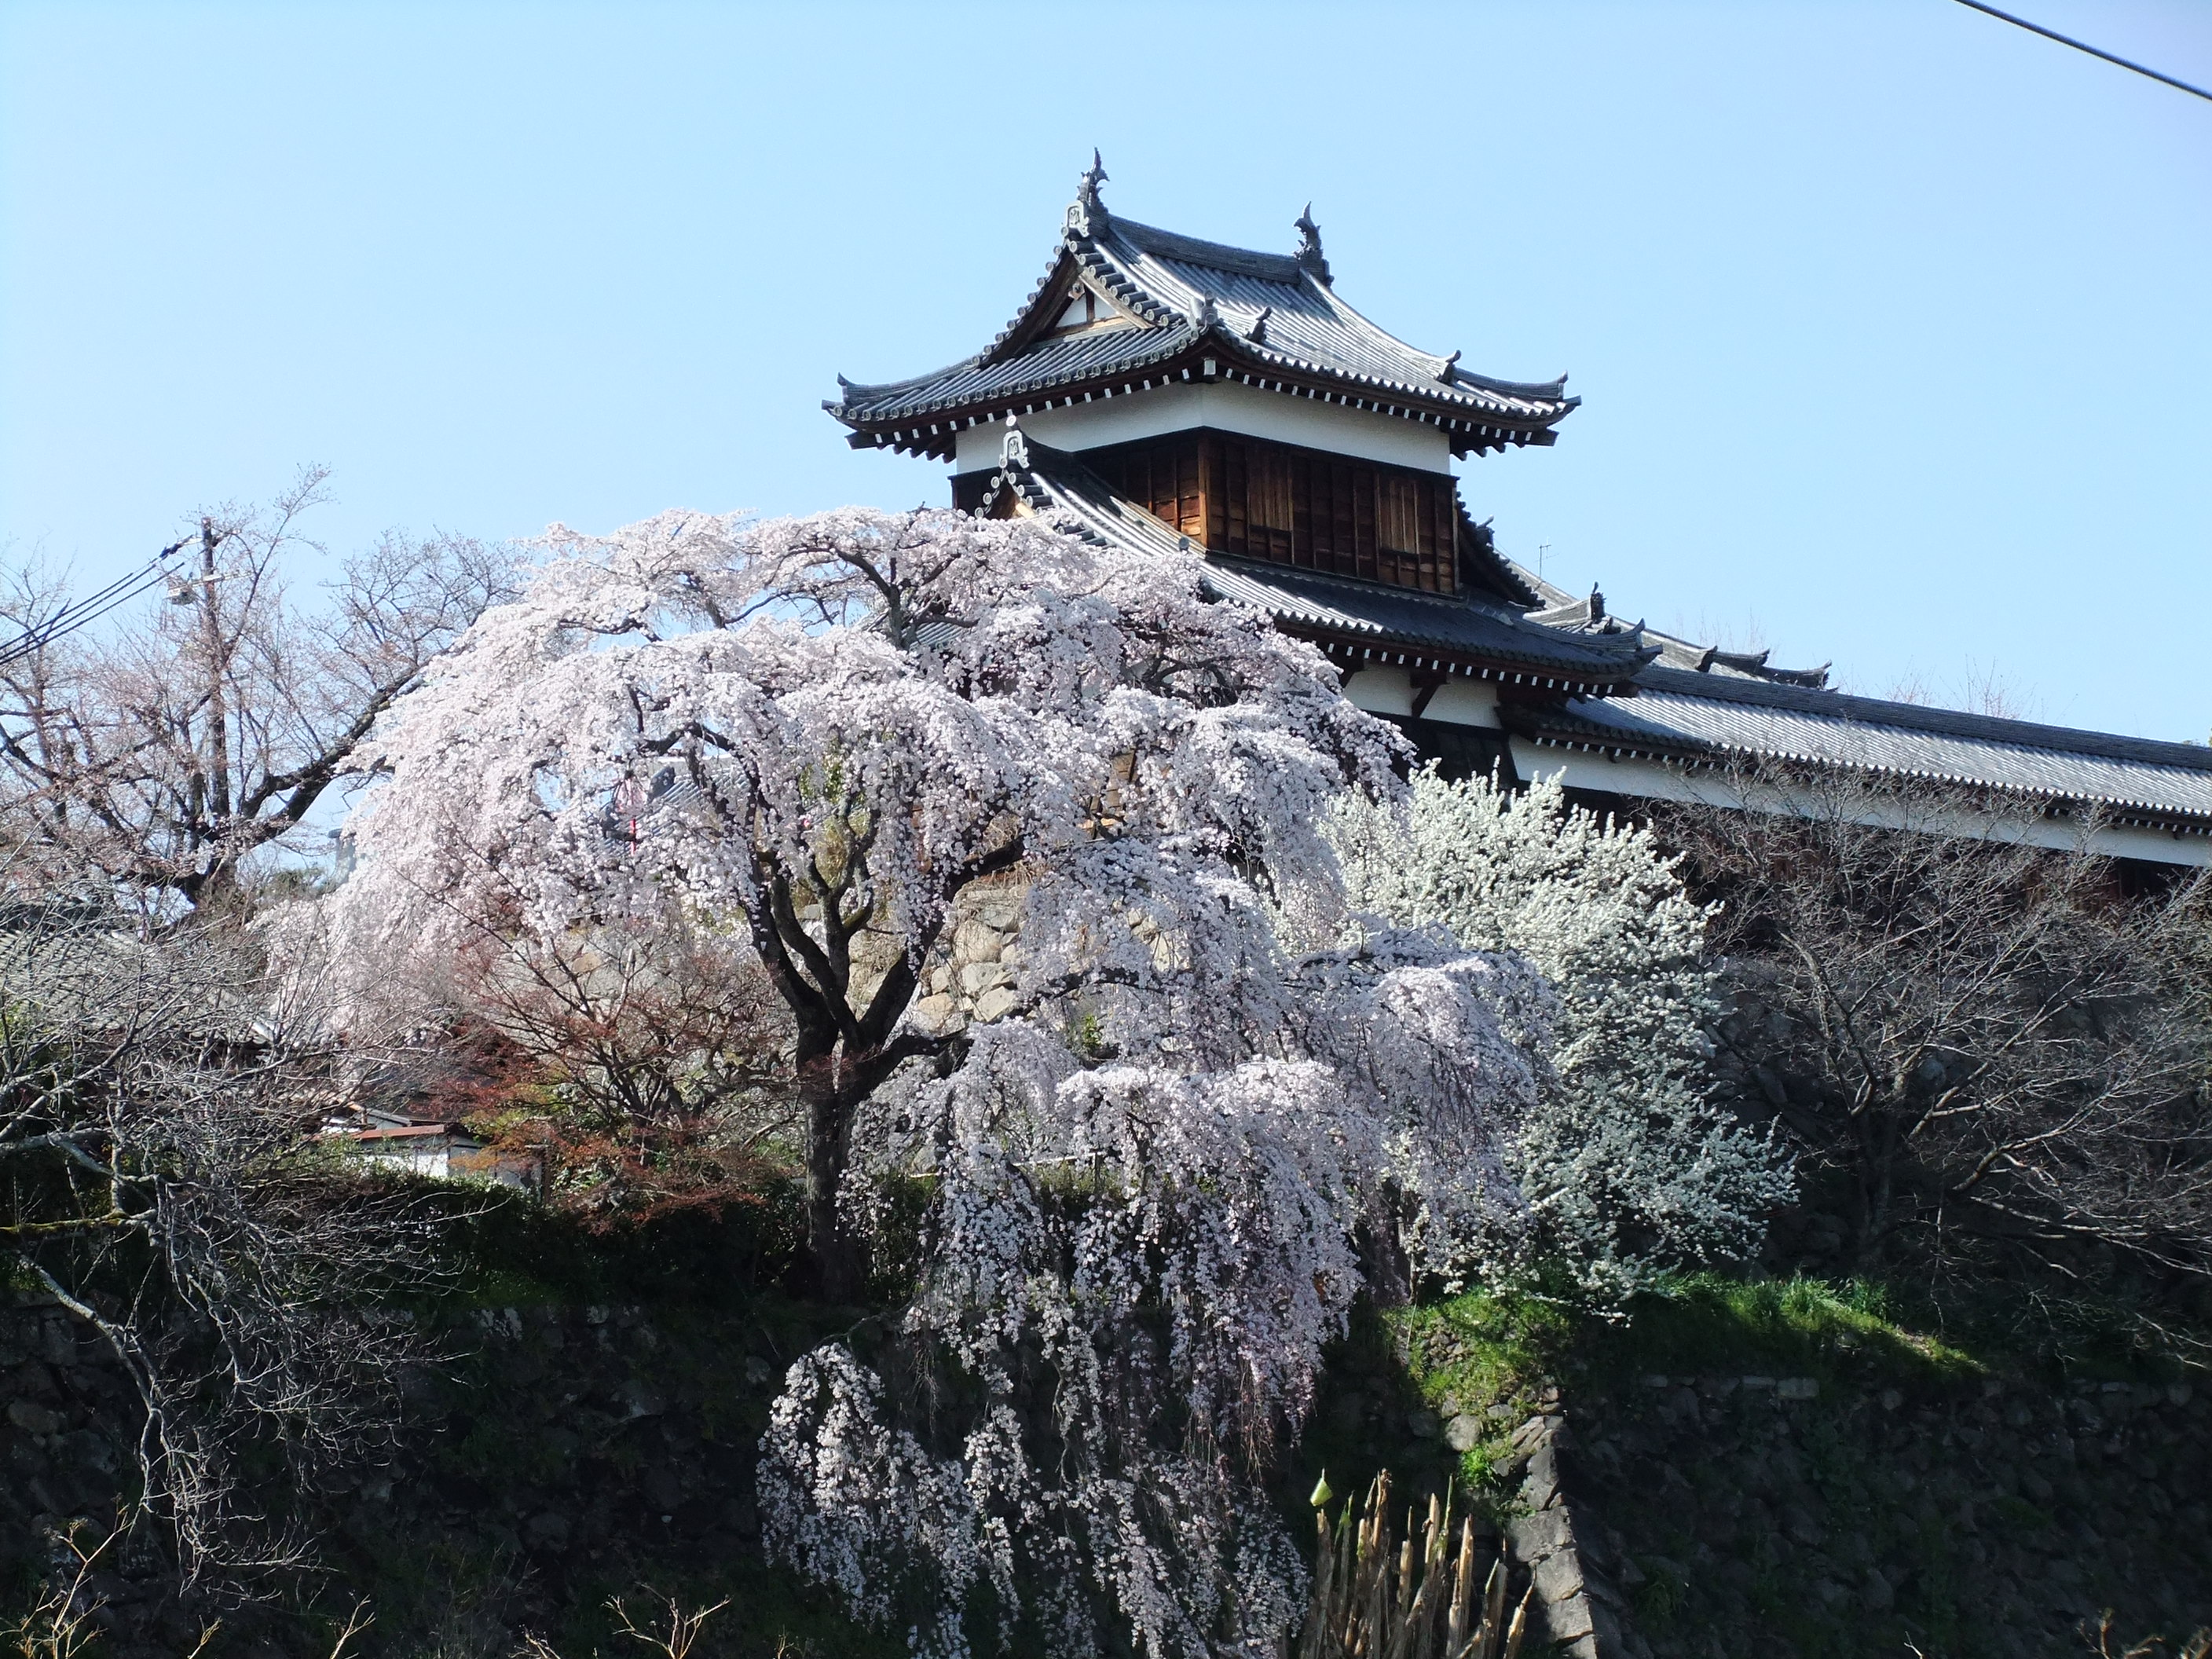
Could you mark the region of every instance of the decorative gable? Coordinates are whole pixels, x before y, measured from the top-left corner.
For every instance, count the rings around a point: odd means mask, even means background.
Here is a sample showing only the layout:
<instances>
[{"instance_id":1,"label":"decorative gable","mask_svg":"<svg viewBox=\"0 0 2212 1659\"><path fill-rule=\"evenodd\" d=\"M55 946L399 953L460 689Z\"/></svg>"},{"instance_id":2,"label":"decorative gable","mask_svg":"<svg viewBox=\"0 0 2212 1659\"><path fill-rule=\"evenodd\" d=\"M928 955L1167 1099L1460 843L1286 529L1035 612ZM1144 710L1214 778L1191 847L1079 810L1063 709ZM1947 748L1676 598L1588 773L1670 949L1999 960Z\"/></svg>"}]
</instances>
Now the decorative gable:
<instances>
[{"instance_id":1,"label":"decorative gable","mask_svg":"<svg viewBox=\"0 0 2212 1659\"><path fill-rule=\"evenodd\" d=\"M1064 305L1042 333L1046 337L1055 337L1094 327L1122 325L1133 321L1111 301L1087 283L1078 281L1066 291Z\"/></svg>"}]
</instances>

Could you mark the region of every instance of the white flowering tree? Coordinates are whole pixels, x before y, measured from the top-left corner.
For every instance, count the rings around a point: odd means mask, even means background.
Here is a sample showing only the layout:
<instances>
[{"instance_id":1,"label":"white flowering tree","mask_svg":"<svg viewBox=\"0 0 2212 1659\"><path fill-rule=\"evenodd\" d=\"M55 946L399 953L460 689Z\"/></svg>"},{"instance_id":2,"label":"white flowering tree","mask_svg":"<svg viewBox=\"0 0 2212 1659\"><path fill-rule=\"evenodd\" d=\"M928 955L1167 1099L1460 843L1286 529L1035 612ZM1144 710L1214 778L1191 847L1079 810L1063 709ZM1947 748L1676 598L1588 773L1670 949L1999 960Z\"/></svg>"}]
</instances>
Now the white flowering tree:
<instances>
[{"instance_id":1,"label":"white flowering tree","mask_svg":"<svg viewBox=\"0 0 2212 1659\"><path fill-rule=\"evenodd\" d=\"M931 1651L961 1651L977 1637L1054 1653L1131 1645L1152 1656L1274 1650L1294 1615L1299 1568L1256 1479L1310 1410L1322 1358L1354 1298L1512 1231L1521 1204L1498 1154L1535 1105L1549 994L1517 958L1464 951L1444 934L1354 926L1322 822L1341 792L1392 793L1397 738L1344 702L1324 659L1245 611L1203 600L1195 559L1144 559L1085 545L1040 522L853 511L769 525L671 514L598 540L556 531L549 560L519 601L489 611L375 735L371 759L386 775L355 825L360 862L316 933L386 987L489 932L556 939L672 911L749 942L791 1016L791 1079L804 1103L811 1240L830 1295L856 1293L868 1256L905 1274L908 1299L793 1366L763 1452L762 1495L771 1548ZM1025 893L1014 1006L997 1020L946 1036L911 1017L921 974L964 888L1010 872Z\"/></svg>"},{"instance_id":2,"label":"white flowering tree","mask_svg":"<svg viewBox=\"0 0 2212 1659\"><path fill-rule=\"evenodd\" d=\"M1674 866L1648 830L1570 807L1556 780L1540 780L1517 794L1480 777L1451 783L1424 768L1404 801L1345 799L1333 823L1354 902L1406 924L1443 924L1469 947L1519 953L1553 982L1559 1000L1552 1071L1539 1108L1523 1121L1505 1156L1530 1211L1529 1249L1606 1292L1632 1290L1657 1270L1748 1257L1762 1242L1768 1216L1795 1192L1789 1158L1770 1136L1751 1133L1712 1100L1711 1031L1724 1012L1717 966L1706 951L1707 911L1686 895Z\"/></svg>"}]
</instances>

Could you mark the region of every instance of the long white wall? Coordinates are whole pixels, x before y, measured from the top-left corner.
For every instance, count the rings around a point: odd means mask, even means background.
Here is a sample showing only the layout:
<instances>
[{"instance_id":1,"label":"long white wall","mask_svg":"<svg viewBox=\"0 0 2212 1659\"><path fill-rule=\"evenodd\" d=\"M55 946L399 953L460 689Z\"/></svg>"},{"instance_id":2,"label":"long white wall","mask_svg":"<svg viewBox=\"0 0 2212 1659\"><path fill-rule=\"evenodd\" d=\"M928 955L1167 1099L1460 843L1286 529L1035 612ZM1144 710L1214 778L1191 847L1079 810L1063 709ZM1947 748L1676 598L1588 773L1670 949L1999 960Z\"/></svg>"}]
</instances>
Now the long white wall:
<instances>
[{"instance_id":1,"label":"long white wall","mask_svg":"<svg viewBox=\"0 0 2212 1659\"><path fill-rule=\"evenodd\" d=\"M1179 384L1019 416L1018 426L1044 445L1075 452L1202 428L1316 448L1391 465L1447 474L1452 470L1449 440L1440 429L1411 421L1225 382ZM1004 424L994 422L965 429L957 435L957 471L989 471L1000 461Z\"/></svg>"}]
</instances>

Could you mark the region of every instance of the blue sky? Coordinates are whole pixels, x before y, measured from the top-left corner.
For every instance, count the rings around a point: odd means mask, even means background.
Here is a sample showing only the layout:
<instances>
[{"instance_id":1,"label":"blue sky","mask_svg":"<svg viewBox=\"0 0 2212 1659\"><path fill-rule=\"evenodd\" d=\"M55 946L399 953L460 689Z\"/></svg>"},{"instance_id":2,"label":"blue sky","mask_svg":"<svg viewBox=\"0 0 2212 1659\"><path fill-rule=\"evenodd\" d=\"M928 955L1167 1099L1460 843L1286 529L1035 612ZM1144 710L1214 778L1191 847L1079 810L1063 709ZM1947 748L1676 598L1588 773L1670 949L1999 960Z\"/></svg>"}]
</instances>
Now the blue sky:
<instances>
[{"instance_id":1,"label":"blue sky","mask_svg":"<svg viewBox=\"0 0 2212 1659\"><path fill-rule=\"evenodd\" d=\"M18 3L0 4L0 542L94 576L137 562L198 502L268 495L306 461L335 469L319 532L339 550L390 525L522 537L555 520L602 529L669 506L781 511L944 500L941 466L848 449L818 405L836 380L902 378L977 349L1040 276L1079 167L1103 148L1114 210L1211 239L1286 250L1310 198L1343 295L1393 331L1491 374L1534 380L1567 370L1585 400L1554 447L1468 463L1463 493L1510 550L1571 588L1601 581L1619 611L1836 669L1852 689L1959 702L1990 680L2034 718L2200 741L2212 726L2202 641L2212 593L2212 106L1942 0L1686 4L860 6ZM2017 0L2014 10L2212 84L2212 6L2203 0Z\"/></svg>"}]
</instances>

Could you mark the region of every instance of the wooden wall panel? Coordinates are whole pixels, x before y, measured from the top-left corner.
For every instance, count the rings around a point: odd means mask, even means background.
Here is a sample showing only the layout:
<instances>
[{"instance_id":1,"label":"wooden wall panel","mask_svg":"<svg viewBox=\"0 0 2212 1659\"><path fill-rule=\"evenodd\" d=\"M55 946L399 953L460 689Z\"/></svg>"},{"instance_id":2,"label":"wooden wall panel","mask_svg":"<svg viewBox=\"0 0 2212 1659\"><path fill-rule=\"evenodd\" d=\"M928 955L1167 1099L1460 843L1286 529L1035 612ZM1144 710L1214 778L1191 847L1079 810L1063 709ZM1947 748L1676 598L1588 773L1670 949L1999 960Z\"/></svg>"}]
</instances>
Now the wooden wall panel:
<instances>
[{"instance_id":1,"label":"wooden wall panel","mask_svg":"<svg viewBox=\"0 0 2212 1659\"><path fill-rule=\"evenodd\" d=\"M1196 432L1085 453L1082 459L1115 489L1207 549L1280 564L1437 592L1455 592L1456 500L1449 477L1372 464L1266 441L1209 432Z\"/></svg>"}]
</instances>

